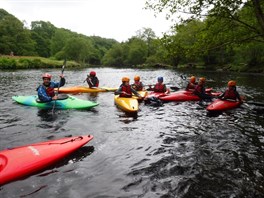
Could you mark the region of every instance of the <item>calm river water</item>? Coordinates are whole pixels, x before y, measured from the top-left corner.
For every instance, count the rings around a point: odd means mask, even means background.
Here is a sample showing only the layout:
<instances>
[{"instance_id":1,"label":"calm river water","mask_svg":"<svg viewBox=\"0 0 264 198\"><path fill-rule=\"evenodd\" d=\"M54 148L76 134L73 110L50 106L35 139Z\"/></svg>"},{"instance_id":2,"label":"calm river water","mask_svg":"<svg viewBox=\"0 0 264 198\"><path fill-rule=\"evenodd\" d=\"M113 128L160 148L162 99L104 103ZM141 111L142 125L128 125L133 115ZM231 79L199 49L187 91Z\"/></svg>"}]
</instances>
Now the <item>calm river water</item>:
<instances>
[{"instance_id":1,"label":"calm river water","mask_svg":"<svg viewBox=\"0 0 264 198\"><path fill-rule=\"evenodd\" d=\"M160 107L148 106L142 103L137 117L129 117L115 107L112 92L75 95L80 99L97 101L100 105L91 110L56 110L54 114L49 110L41 110L37 108L24 106L14 103L10 97L17 95L31 95L36 94L35 88L41 83L41 74L49 71L53 76L53 80L58 81L60 70L23 70L19 71L0 71L0 150L7 148L69 136L92 134L94 139L68 158L49 169L15 182L10 183L0 187L0 198L20 197L55 198L144 197L154 198L160 197L264 197L264 113L251 105L244 105L240 108L214 116L207 114L206 109L195 102L167 103ZM115 87L119 86L122 76L128 76L133 79L134 75L140 75L145 84L155 84L157 76L163 76L166 83L183 87L183 81L179 75L189 75L204 76L208 79L207 87L212 87L217 91L224 91L228 80L232 79L237 80L239 94L246 96L248 100L264 102L264 76L254 74L221 73L196 71L152 70L118 69L106 68L94 68L100 80L100 86ZM65 86L84 85L83 81L90 70L86 69L78 70L69 70L65 69L66 82Z\"/></svg>"}]
</instances>

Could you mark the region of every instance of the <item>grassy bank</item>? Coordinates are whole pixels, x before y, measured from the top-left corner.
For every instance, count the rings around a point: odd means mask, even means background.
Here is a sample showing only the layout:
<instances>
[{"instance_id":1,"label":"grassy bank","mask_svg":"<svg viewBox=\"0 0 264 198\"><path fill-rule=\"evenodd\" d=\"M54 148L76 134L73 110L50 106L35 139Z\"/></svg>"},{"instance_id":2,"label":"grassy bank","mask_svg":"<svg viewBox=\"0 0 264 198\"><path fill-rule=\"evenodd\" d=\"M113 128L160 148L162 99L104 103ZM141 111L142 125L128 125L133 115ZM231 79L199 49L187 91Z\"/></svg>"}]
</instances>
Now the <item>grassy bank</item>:
<instances>
[{"instance_id":1,"label":"grassy bank","mask_svg":"<svg viewBox=\"0 0 264 198\"><path fill-rule=\"evenodd\" d=\"M61 68L61 67L63 64L63 60L59 61L41 57L25 56L0 56L0 69L29 69L48 68ZM80 64L73 61L67 61L67 67L73 67L71 68L77 67L81 67L81 65Z\"/></svg>"}]
</instances>

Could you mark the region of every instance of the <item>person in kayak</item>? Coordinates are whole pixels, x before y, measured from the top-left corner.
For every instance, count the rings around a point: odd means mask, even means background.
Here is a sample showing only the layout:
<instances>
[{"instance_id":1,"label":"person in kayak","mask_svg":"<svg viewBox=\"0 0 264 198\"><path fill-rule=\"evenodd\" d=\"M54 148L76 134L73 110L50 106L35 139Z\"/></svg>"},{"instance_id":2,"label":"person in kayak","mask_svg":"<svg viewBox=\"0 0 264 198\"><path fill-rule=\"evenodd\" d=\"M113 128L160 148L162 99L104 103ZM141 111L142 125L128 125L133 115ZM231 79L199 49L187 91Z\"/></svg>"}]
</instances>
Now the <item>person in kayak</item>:
<instances>
[{"instance_id":1,"label":"person in kayak","mask_svg":"<svg viewBox=\"0 0 264 198\"><path fill-rule=\"evenodd\" d=\"M65 85L65 79L62 73L60 76L60 82L55 82L51 81L52 74L46 73L42 75L43 82L44 83L37 88L38 96L39 100L42 102L49 102L53 100L57 100L58 98L54 91L54 88L57 88Z\"/></svg>"},{"instance_id":2,"label":"person in kayak","mask_svg":"<svg viewBox=\"0 0 264 198\"><path fill-rule=\"evenodd\" d=\"M143 86L143 84L140 80L140 75L139 77L138 75L134 77L134 83L132 84L132 88L136 90L137 91L143 91L144 84Z\"/></svg>"},{"instance_id":3,"label":"person in kayak","mask_svg":"<svg viewBox=\"0 0 264 198\"><path fill-rule=\"evenodd\" d=\"M99 87L99 80L97 76L96 77L96 73L95 71L91 71L87 76L86 80L83 82L87 81L89 88L98 87Z\"/></svg>"},{"instance_id":4,"label":"person in kayak","mask_svg":"<svg viewBox=\"0 0 264 198\"><path fill-rule=\"evenodd\" d=\"M166 86L163 82L163 77L158 77L157 80L158 81L152 89L151 85L149 86L149 90L152 91L159 93L163 93L167 94L170 93L170 89L166 87Z\"/></svg>"},{"instance_id":5,"label":"person in kayak","mask_svg":"<svg viewBox=\"0 0 264 198\"><path fill-rule=\"evenodd\" d=\"M240 95L237 91L236 88L236 81L231 80L231 81L228 82L228 87L218 98L223 100L227 100L228 99L237 101L242 102Z\"/></svg>"},{"instance_id":6,"label":"person in kayak","mask_svg":"<svg viewBox=\"0 0 264 198\"><path fill-rule=\"evenodd\" d=\"M205 86L206 79L204 77L200 77L202 78L199 78L199 82L198 83L195 87L194 91L192 92L196 95L199 96L201 100L210 101L212 101L212 96L211 96L207 94L206 95Z\"/></svg>"},{"instance_id":7,"label":"person in kayak","mask_svg":"<svg viewBox=\"0 0 264 198\"><path fill-rule=\"evenodd\" d=\"M198 83L196 81L196 77L195 76L191 76L189 81L187 85L185 90L188 91L194 91L195 87Z\"/></svg>"},{"instance_id":8,"label":"person in kayak","mask_svg":"<svg viewBox=\"0 0 264 198\"><path fill-rule=\"evenodd\" d=\"M135 95L140 98L139 99L143 98L141 96L129 83L130 80L129 77L123 77L122 79L122 83L118 89L116 90L114 94L117 95L121 96L119 97L124 97L128 98L132 97L132 94L136 94Z\"/></svg>"}]
</instances>

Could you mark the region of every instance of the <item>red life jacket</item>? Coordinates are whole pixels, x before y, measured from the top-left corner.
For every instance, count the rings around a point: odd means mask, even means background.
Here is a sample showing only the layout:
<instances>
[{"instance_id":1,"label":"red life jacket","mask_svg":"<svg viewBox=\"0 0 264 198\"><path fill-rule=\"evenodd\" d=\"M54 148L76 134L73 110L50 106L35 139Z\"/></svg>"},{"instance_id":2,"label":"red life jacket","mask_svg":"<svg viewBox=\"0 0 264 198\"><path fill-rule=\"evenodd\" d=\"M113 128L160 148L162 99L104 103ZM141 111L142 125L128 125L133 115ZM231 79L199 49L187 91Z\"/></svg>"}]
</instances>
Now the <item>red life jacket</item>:
<instances>
[{"instance_id":1,"label":"red life jacket","mask_svg":"<svg viewBox=\"0 0 264 198\"><path fill-rule=\"evenodd\" d=\"M196 89L195 88L196 85L192 83L188 83L187 88L186 86L186 90L192 89Z\"/></svg>"},{"instance_id":2,"label":"red life jacket","mask_svg":"<svg viewBox=\"0 0 264 198\"><path fill-rule=\"evenodd\" d=\"M55 96L54 89L53 87L46 87L46 92L48 96L53 97Z\"/></svg>"},{"instance_id":3,"label":"red life jacket","mask_svg":"<svg viewBox=\"0 0 264 198\"><path fill-rule=\"evenodd\" d=\"M235 93L235 90L231 90L227 89L224 94L224 98L228 99L232 99L236 100L237 97Z\"/></svg>"},{"instance_id":4,"label":"red life jacket","mask_svg":"<svg viewBox=\"0 0 264 198\"><path fill-rule=\"evenodd\" d=\"M156 85L154 87L154 92L157 92L162 93L166 92L165 87L165 85L164 84L156 83Z\"/></svg>"},{"instance_id":5,"label":"red life jacket","mask_svg":"<svg viewBox=\"0 0 264 198\"><path fill-rule=\"evenodd\" d=\"M132 85L133 87L136 91L142 91L143 90L143 86L142 82L136 82Z\"/></svg>"},{"instance_id":6,"label":"red life jacket","mask_svg":"<svg viewBox=\"0 0 264 198\"><path fill-rule=\"evenodd\" d=\"M203 89L203 85L198 85L196 86L195 87L195 91L193 92L197 93L201 93L202 95Z\"/></svg>"},{"instance_id":7,"label":"red life jacket","mask_svg":"<svg viewBox=\"0 0 264 198\"><path fill-rule=\"evenodd\" d=\"M130 95L122 94L122 93L118 96L123 97L132 97L132 94L131 87L129 84L128 86L122 85L122 91L126 92L126 93Z\"/></svg>"}]
</instances>

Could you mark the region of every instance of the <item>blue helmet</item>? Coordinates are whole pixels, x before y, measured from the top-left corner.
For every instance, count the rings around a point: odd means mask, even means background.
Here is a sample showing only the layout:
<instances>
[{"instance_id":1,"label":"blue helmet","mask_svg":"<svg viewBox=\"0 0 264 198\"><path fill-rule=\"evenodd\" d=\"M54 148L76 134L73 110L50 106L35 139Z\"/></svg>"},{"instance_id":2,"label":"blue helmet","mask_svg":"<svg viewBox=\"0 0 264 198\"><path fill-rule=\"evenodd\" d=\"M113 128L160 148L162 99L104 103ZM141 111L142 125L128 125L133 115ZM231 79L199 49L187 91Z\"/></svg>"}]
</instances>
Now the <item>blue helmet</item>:
<instances>
[{"instance_id":1,"label":"blue helmet","mask_svg":"<svg viewBox=\"0 0 264 198\"><path fill-rule=\"evenodd\" d=\"M161 82L163 82L163 77L158 77L158 81Z\"/></svg>"}]
</instances>

